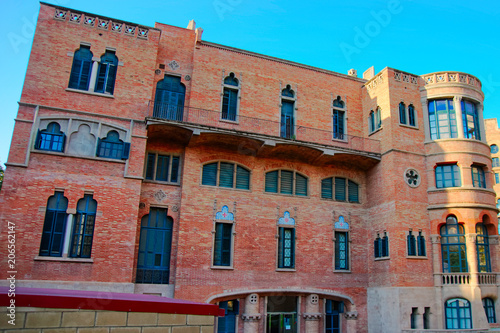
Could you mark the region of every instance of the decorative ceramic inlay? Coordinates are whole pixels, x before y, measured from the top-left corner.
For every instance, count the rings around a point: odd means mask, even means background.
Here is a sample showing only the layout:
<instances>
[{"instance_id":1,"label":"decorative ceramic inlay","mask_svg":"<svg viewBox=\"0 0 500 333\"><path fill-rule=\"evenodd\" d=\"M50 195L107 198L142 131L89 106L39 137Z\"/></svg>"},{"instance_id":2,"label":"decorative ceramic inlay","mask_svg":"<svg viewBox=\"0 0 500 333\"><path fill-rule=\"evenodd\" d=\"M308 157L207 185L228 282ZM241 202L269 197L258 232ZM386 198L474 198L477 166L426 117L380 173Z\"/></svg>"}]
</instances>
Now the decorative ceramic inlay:
<instances>
[{"instance_id":1,"label":"decorative ceramic inlay","mask_svg":"<svg viewBox=\"0 0 500 333\"><path fill-rule=\"evenodd\" d=\"M166 196L166 194L161 190L157 191L154 195L154 196L157 200L158 201L162 201Z\"/></svg>"},{"instance_id":2,"label":"decorative ceramic inlay","mask_svg":"<svg viewBox=\"0 0 500 333\"><path fill-rule=\"evenodd\" d=\"M420 183L421 179L420 175L419 174L415 169L409 168L405 171L404 175L405 181L410 187L418 187Z\"/></svg>"},{"instance_id":3,"label":"decorative ceramic inlay","mask_svg":"<svg viewBox=\"0 0 500 333\"><path fill-rule=\"evenodd\" d=\"M191 80L191 76L189 75L185 75L185 79L186 81L190 81Z\"/></svg>"},{"instance_id":4,"label":"decorative ceramic inlay","mask_svg":"<svg viewBox=\"0 0 500 333\"><path fill-rule=\"evenodd\" d=\"M178 206L173 205L175 206L172 207L172 211L174 212L178 212Z\"/></svg>"},{"instance_id":5,"label":"decorative ceramic inlay","mask_svg":"<svg viewBox=\"0 0 500 333\"><path fill-rule=\"evenodd\" d=\"M335 229L342 229L349 230L349 224L346 222L345 221L343 216L339 216L339 221L335 222L335 226L334 224Z\"/></svg>"},{"instance_id":6,"label":"decorative ceramic inlay","mask_svg":"<svg viewBox=\"0 0 500 333\"><path fill-rule=\"evenodd\" d=\"M179 68L180 68L180 66L176 60L172 60L168 65L170 69L175 71L176 70Z\"/></svg>"},{"instance_id":7,"label":"decorative ceramic inlay","mask_svg":"<svg viewBox=\"0 0 500 333\"><path fill-rule=\"evenodd\" d=\"M283 217L279 218L278 223L278 224L285 225L295 225L295 221L294 218L290 217L290 213L287 211L285 211Z\"/></svg>"},{"instance_id":8,"label":"decorative ceramic inlay","mask_svg":"<svg viewBox=\"0 0 500 333\"><path fill-rule=\"evenodd\" d=\"M234 215L228 211L228 206L223 206L221 211L216 213L216 219L219 220L223 220L234 221Z\"/></svg>"}]
</instances>

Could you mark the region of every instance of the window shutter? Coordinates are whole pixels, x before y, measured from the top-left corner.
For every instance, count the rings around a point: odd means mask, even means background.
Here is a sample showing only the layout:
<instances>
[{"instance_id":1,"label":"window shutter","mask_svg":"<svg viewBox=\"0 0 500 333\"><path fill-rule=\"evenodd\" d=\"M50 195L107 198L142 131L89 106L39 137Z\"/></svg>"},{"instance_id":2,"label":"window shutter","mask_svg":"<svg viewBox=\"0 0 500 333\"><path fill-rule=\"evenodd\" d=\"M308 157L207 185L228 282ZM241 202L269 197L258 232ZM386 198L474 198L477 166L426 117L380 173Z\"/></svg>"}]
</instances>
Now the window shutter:
<instances>
[{"instance_id":1,"label":"window shutter","mask_svg":"<svg viewBox=\"0 0 500 333\"><path fill-rule=\"evenodd\" d=\"M296 173L296 174L295 195L306 196L307 196L307 178L303 176Z\"/></svg>"},{"instance_id":2,"label":"window shutter","mask_svg":"<svg viewBox=\"0 0 500 333\"><path fill-rule=\"evenodd\" d=\"M237 165L236 176L236 188L239 189L244 189L249 190L250 184L250 171L245 169L245 168L238 166Z\"/></svg>"},{"instance_id":3,"label":"window shutter","mask_svg":"<svg viewBox=\"0 0 500 333\"><path fill-rule=\"evenodd\" d=\"M281 170L280 193L285 194L293 194L293 172L291 171Z\"/></svg>"},{"instance_id":4,"label":"window shutter","mask_svg":"<svg viewBox=\"0 0 500 333\"><path fill-rule=\"evenodd\" d=\"M217 184L217 163L211 163L203 166L202 177L202 185L207 185L216 186Z\"/></svg>"},{"instance_id":5,"label":"window shutter","mask_svg":"<svg viewBox=\"0 0 500 333\"><path fill-rule=\"evenodd\" d=\"M349 180L348 183L348 201L351 202L359 202L358 189L358 185L355 183Z\"/></svg>"},{"instance_id":6,"label":"window shutter","mask_svg":"<svg viewBox=\"0 0 500 333\"><path fill-rule=\"evenodd\" d=\"M175 183L178 182L179 164L179 160L181 159L177 156L172 156L172 165L171 172L170 181Z\"/></svg>"},{"instance_id":7,"label":"window shutter","mask_svg":"<svg viewBox=\"0 0 500 333\"><path fill-rule=\"evenodd\" d=\"M169 179L169 171L170 157L168 154L167 156L163 155L158 155L157 160L156 176L156 180L161 181L168 181Z\"/></svg>"},{"instance_id":8,"label":"window shutter","mask_svg":"<svg viewBox=\"0 0 500 333\"><path fill-rule=\"evenodd\" d=\"M335 177L335 200L340 201L346 201L346 179L344 178Z\"/></svg>"},{"instance_id":9,"label":"window shutter","mask_svg":"<svg viewBox=\"0 0 500 333\"><path fill-rule=\"evenodd\" d=\"M98 72L95 85L95 92L104 93L105 91L106 77L108 70L109 65L108 63L104 63L100 62L98 68Z\"/></svg>"},{"instance_id":10,"label":"window shutter","mask_svg":"<svg viewBox=\"0 0 500 333\"><path fill-rule=\"evenodd\" d=\"M125 160L129 158L130 150L130 143L125 142L124 144L123 142L123 148L121 160Z\"/></svg>"},{"instance_id":11,"label":"window shutter","mask_svg":"<svg viewBox=\"0 0 500 333\"><path fill-rule=\"evenodd\" d=\"M333 197L332 193L333 187L333 178L326 178L321 181L321 197L327 199L332 199Z\"/></svg>"},{"instance_id":12,"label":"window shutter","mask_svg":"<svg viewBox=\"0 0 500 333\"><path fill-rule=\"evenodd\" d=\"M40 149L41 137L41 132L42 131L38 130L35 142L35 149Z\"/></svg>"},{"instance_id":13,"label":"window shutter","mask_svg":"<svg viewBox=\"0 0 500 333\"><path fill-rule=\"evenodd\" d=\"M63 132L62 134L62 140L61 147L60 151L63 152L64 152L64 149L66 140L66 136Z\"/></svg>"},{"instance_id":14,"label":"window shutter","mask_svg":"<svg viewBox=\"0 0 500 333\"><path fill-rule=\"evenodd\" d=\"M389 255L389 245L388 236L384 236L384 238L382 240L382 257L385 257Z\"/></svg>"},{"instance_id":15,"label":"window shutter","mask_svg":"<svg viewBox=\"0 0 500 333\"><path fill-rule=\"evenodd\" d=\"M276 193L278 192L278 170L274 171L273 171L266 173L265 178L265 192Z\"/></svg>"},{"instance_id":16,"label":"window shutter","mask_svg":"<svg viewBox=\"0 0 500 333\"><path fill-rule=\"evenodd\" d=\"M145 178L149 180L153 180L154 170L155 165L155 161L156 155L152 153L149 153L147 158L146 167L146 173Z\"/></svg>"},{"instance_id":17,"label":"window shutter","mask_svg":"<svg viewBox=\"0 0 500 333\"><path fill-rule=\"evenodd\" d=\"M235 165L234 164L221 162L220 165L220 171L219 186L222 187L232 188L234 183L234 169Z\"/></svg>"}]
</instances>

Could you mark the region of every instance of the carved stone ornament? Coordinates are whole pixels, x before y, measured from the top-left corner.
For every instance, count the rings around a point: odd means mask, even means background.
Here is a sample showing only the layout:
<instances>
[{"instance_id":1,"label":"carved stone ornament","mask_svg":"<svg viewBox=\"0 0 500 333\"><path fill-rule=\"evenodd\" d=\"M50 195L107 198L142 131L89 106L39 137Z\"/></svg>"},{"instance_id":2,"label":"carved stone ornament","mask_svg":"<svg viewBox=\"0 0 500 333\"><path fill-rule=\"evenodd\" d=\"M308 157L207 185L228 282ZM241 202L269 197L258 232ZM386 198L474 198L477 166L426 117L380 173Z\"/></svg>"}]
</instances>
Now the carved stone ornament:
<instances>
[{"instance_id":1,"label":"carved stone ornament","mask_svg":"<svg viewBox=\"0 0 500 333\"><path fill-rule=\"evenodd\" d=\"M157 191L154 195L155 199L160 202L161 201L166 197L166 194L161 190Z\"/></svg>"},{"instance_id":2,"label":"carved stone ornament","mask_svg":"<svg viewBox=\"0 0 500 333\"><path fill-rule=\"evenodd\" d=\"M249 303L252 304L257 304L258 300L258 295L256 294L251 294L249 297Z\"/></svg>"},{"instance_id":3,"label":"carved stone ornament","mask_svg":"<svg viewBox=\"0 0 500 333\"><path fill-rule=\"evenodd\" d=\"M346 312L344 315L344 317L348 320L356 320L358 317L358 312L356 311L352 311L350 312Z\"/></svg>"},{"instance_id":4,"label":"carved stone ornament","mask_svg":"<svg viewBox=\"0 0 500 333\"><path fill-rule=\"evenodd\" d=\"M101 19L99 19L98 22L98 28L106 30L108 30L110 22L109 20Z\"/></svg>"},{"instance_id":5,"label":"carved stone ornament","mask_svg":"<svg viewBox=\"0 0 500 333\"><path fill-rule=\"evenodd\" d=\"M92 26L91 27L95 26L96 18L97 17L86 16L85 14L84 24L88 26Z\"/></svg>"},{"instance_id":6,"label":"carved stone ornament","mask_svg":"<svg viewBox=\"0 0 500 333\"><path fill-rule=\"evenodd\" d=\"M177 212L178 210L178 206L173 206L172 209L173 212Z\"/></svg>"},{"instance_id":7,"label":"carved stone ornament","mask_svg":"<svg viewBox=\"0 0 500 333\"><path fill-rule=\"evenodd\" d=\"M54 18L61 20L65 20L66 18L67 11L66 11L59 9L56 8L55 10L55 14Z\"/></svg>"},{"instance_id":8,"label":"carved stone ornament","mask_svg":"<svg viewBox=\"0 0 500 333\"><path fill-rule=\"evenodd\" d=\"M304 319L307 320L313 321L316 320L320 320L322 316L322 314L320 313L304 313L303 316Z\"/></svg>"},{"instance_id":9,"label":"carved stone ornament","mask_svg":"<svg viewBox=\"0 0 500 333\"><path fill-rule=\"evenodd\" d=\"M138 30L138 36L136 37L146 39L148 38L148 34L149 30L148 29L139 27Z\"/></svg>"},{"instance_id":10,"label":"carved stone ornament","mask_svg":"<svg viewBox=\"0 0 500 333\"><path fill-rule=\"evenodd\" d=\"M262 317L263 316L259 313L255 314L242 314L241 317L243 321L248 321L246 322L255 321L259 321Z\"/></svg>"},{"instance_id":11,"label":"carved stone ornament","mask_svg":"<svg viewBox=\"0 0 500 333\"><path fill-rule=\"evenodd\" d=\"M180 66L177 61L173 60L168 64L168 65L170 69L175 71L176 70L179 68L180 68Z\"/></svg>"},{"instance_id":12,"label":"carved stone ornament","mask_svg":"<svg viewBox=\"0 0 500 333\"><path fill-rule=\"evenodd\" d=\"M415 188L419 186L421 181L421 178L419 174L416 170L412 168L408 168L404 173L404 178L407 185L413 188Z\"/></svg>"},{"instance_id":13,"label":"carved stone ornament","mask_svg":"<svg viewBox=\"0 0 500 333\"><path fill-rule=\"evenodd\" d=\"M83 14L77 13L72 13L71 12L69 21L72 22L76 23L80 23L82 15Z\"/></svg>"}]
</instances>

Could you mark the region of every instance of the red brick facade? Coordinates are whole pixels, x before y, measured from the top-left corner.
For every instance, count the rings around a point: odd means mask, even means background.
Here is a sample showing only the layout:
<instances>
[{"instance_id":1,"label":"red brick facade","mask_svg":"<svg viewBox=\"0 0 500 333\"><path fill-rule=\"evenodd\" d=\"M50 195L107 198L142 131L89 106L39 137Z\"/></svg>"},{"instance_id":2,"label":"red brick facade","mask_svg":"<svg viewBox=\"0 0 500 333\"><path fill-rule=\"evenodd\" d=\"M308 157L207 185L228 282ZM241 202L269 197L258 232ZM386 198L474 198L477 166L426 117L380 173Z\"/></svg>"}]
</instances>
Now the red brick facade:
<instances>
[{"instance_id":1,"label":"red brick facade","mask_svg":"<svg viewBox=\"0 0 500 333\"><path fill-rule=\"evenodd\" d=\"M339 315L341 332L399 332L413 328L446 329L445 302L455 298L467 299L472 309L471 326L477 329L499 326L488 322L481 303L484 297L494 300L497 310L499 278L498 223L492 163L483 124L481 83L470 74L442 72L418 76L387 67L373 77L358 78L203 41L201 29L185 29L157 23L154 29L42 3L0 199L2 221L16 223L16 278L22 286L73 289L117 291L154 294L209 303L239 300L238 332L265 332L273 311L275 300L295 298L295 332L322 332L333 314L326 312L326 303L344 304ZM142 228L153 210L166 211L172 222L170 253L155 250L155 266L169 267L167 283L137 283ZM114 53L118 60L113 94L96 93L93 87L76 89L67 87L78 49L90 46L95 77L99 60L105 52ZM59 191L65 194L68 218L59 253L45 255L40 251L49 198ZM440 235L450 214L465 228L467 271L444 272ZM88 195L97 201L90 257L75 257L67 252L74 248L71 228L81 216L78 201ZM249 189L206 185L205 165L218 162L217 177L221 177L221 163L249 171ZM160 97L156 92L166 76L179 81L184 97L177 119L157 115ZM435 138L428 101L447 100L454 104L456 136ZM130 144L130 154L124 159L101 158L95 152L110 131L117 133L121 141ZM216 225L231 223L229 265L215 265ZM62 151L39 149L39 133L56 121L66 137ZM232 74L237 81L237 119L223 119L224 79ZM358 197L338 200L326 198L324 180L341 178L358 190ZM489 235L490 271L482 272L477 263L476 226L482 222ZM296 195L270 193L268 173L278 170L283 180L287 171L293 171ZM294 229L293 267L279 268L280 232L282 228ZM476 138L464 138L461 100L472 102L476 109ZM179 160L178 179L155 180L160 156L169 156L172 177L174 158ZM438 186L437 171L454 164L461 170L459 186ZM340 232L348 231L347 268L335 267ZM408 234L425 238L425 256L408 253ZM293 100L291 135L283 135L282 106ZM332 130L334 100L343 101L341 130ZM375 257L374 240L388 236L388 253ZM472 175L475 169L484 172L485 184L475 184ZM226 206L233 219L215 217ZM297 188L301 176L306 178L303 196ZM280 224L287 211L295 224ZM404 103L406 120L400 119L400 103ZM282 97L284 89L291 89L294 97ZM348 224L347 230L336 225L342 220ZM6 245L0 251L6 265ZM156 166L148 168L152 158L154 153ZM463 279L467 282L450 283L450 279ZM2 233L0 240L5 244L8 234Z\"/></svg>"}]
</instances>

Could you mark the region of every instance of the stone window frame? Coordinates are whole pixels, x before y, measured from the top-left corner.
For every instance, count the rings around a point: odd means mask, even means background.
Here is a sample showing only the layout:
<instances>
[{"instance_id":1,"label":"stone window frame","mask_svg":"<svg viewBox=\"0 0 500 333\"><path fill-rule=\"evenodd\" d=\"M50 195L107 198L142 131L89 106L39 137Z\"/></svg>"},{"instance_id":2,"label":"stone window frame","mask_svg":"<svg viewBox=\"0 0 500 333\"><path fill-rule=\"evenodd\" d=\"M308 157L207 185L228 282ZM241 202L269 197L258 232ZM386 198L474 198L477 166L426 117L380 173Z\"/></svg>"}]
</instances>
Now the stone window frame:
<instances>
[{"instance_id":1,"label":"stone window frame","mask_svg":"<svg viewBox=\"0 0 500 333\"><path fill-rule=\"evenodd\" d=\"M236 208L234 205L232 213L233 215L233 220L217 219L216 209L216 203L214 206L214 211L212 227L211 234L212 232L212 244L210 262L210 268L216 270L234 270L234 257L235 249L236 227ZM230 266L216 265L214 263L215 255L216 229L217 224L221 223L226 224L231 224L231 242L230 261Z\"/></svg>"},{"instance_id":2,"label":"stone window frame","mask_svg":"<svg viewBox=\"0 0 500 333\"><path fill-rule=\"evenodd\" d=\"M106 46L104 51L101 56L92 56L92 64L90 74L88 89L84 89L72 88L69 87L69 79L68 82L68 86L64 91L73 92L87 94L104 97L111 98L115 98L115 91L113 91L113 94L96 92L95 90L96 84L98 77L98 72L100 65L101 61L101 57L108 52L112 52L118 60L118 58L116 55L116 48ZM81 41L79 44L79 48L72 52L67 52L67 56L74 58L75 53L83 46L91 49L91 43ZM122 61L118 61L117 67L125 65ZM70 78L73 66L73 60L69 73L70 71ZM117 75L116 73L115 78L114 87L116 84L116 79ZM116 71L118 74L118 69Z\"/></svg>"},{"instance_id":3,"label":"stone window frame","mask_svg":"<svg viewBox=\"0 0 500 333\"><path fill-rule=\"evenodd\" d=\"M294 225L288 224L280 223L281 216L278 212L278 218L276 224L276 232L275 236L276 242L276 272L296 272L297 252L297 227L298 225L296 215L296 210L294 210L295 214L294 219ZM293 267L288 268L284 267L279 267L280 241L280 228L289 229L294 229L293 236ZM287 210L283 213L288 212Z\"/></svg>"},{"instance_id":4,"label":"stone window frame","mask_svg":"<svg viewBox=\"0 0 500 333\"><path fill-rule=\"evenodd\" d=\"M333 98L333 93L331 96L331 100L332 124L332 140L335 141L347 142L348 140L348 133L347 122L348 116L347 99L347 95L346 97L345 95L343 100L339 94L336 98ZM343 133L339 135L340 134L336 134L342 137L338 138L335 138L334 123L333 119L335 110L336 111L341 112L343 112ZM336 101L343 102L344 106L343 108L335 106L334 105L335 100Z\"/></svg>"},{"instance_id":5,"label":"stone window frame","mask_svg":"<svg viewBox=\"0 0 500 333\"><path fill-rule=\"evenodd\" d=\"M239 124L240 108L240 104L242 96L242 76L241 72L237 77L236 72L230 71L228 75L225 75L225 70L223 69L221 77L221 91L220 96L221 94L220 108L221 112L219 121L226 122L234 123ZM237 91L237 102L235 114L235 120L227 119L223 119L222 115L224 100L224 93L226 89L233 90ZM238 83L238 86L230 85L224 83L225 79L231 76L231 73Z\"/></svg>"},{"instance_id":6,"label":"stone window frame","mask_svg":"<svg viewBox=\"0 0 500 333\"><path fill-rule=\"evenodd\" d=\"M352 255L351 257L352 249L352 242L350 229L343 229L335 228L335 225L333 228L333 271L336 273L351 273L352 271ZM348 258L347 263L348 268L346 269L337 269L336 266L336 248L337 236L336 234L341 232L346 234L347 254Z\"/></svg>"},{"instance_id":7,"label":"stone window frame","mask_svg":"<svg viewBox=\"0 0 500 333\"><path fill-rule=\"evenodd\" d=\"M386 247L387 245L387 255L385 256L384 257L382 248L379 248L380 255L378 255L375 250L374 257L374 261L389 260L390 258L390 252L389 233L385 230L376 233L375 242L379 239L381 240L379 245L377 246L382 247L383 247L383 243L387 241ZM382 235L383 237L380 236Z\"/></svg>"},{"instance_id":8,"label":"stone window frame","mask_svg":"<svg viewBox=\"0 0 500 333\"><path fill-rule=\"evenodd\" d=\"M401 101L398 105L398 111L399 125L402 127L406 127L414 129L419 129L418 122L417 112L415 108L415 103L410 102L407 107L403 100L401 100ZM401 104L404 108L405 122L401 122ZM414 125L410 125L410 107L411 107L413 111L413 115Z\"/></svg>"},{"instance_id":9,"label":"stone window frame","mask_svg":"<svg viewBox=\"0 0 500 333\"><path fill-rule=\"evenodd\" d=\"M181 181L181 172L183 164L181 153L174 153L164 152L156 150L147 150L145 155L144 170L144 182L149 182L162 184L175 185L180 185ZM169 179L171 179L172 169L172 160L175 156L179 158L178 167L178 174L177 181L173 182L169 180L165 181L159 180L156 179L157 168L158 158L159 155L164 156L169 156ZM149 160L149 154L154 154L155 156L152 179L147 179L146 177Z\"/></svg>"},{"instance_id":10,"label":"stone window frame","mask_svg":"<svg viewBox=\"0 0 500 333\"><path fill-rule=\"evenodd\" d=\"M45 129L47 124L54 122L59 123L61 132L65 133L67 138L62 152L35 149L36 139L35 135L30 145L30 151L36 153L41 153L89 159L112 161L120 163L126 163L126 160L122 160L102 157L98 157L96 153L99 139L106 137L108 132L112 130L117 131L121 140L125 143L131 143L131 135L130 130L112 123L95 120L82 117L73 117L48 115L37 117L34 127L35 131ZM81 125L86 125L90 127L90 132L95 138L92 156L88 155L84 155L70 154L68 151L71 141L72 134L77 133ZM93 127L97 127L98 128L93 130ZM78 126L75 130L74 126ZM79 125L74 125L75 122Z\"/></svg>"}]
</instances>

